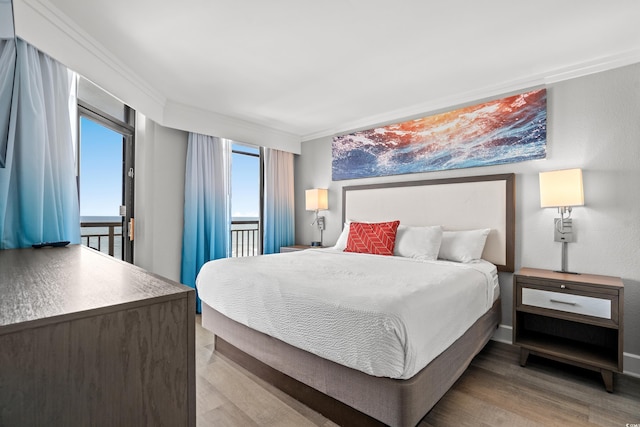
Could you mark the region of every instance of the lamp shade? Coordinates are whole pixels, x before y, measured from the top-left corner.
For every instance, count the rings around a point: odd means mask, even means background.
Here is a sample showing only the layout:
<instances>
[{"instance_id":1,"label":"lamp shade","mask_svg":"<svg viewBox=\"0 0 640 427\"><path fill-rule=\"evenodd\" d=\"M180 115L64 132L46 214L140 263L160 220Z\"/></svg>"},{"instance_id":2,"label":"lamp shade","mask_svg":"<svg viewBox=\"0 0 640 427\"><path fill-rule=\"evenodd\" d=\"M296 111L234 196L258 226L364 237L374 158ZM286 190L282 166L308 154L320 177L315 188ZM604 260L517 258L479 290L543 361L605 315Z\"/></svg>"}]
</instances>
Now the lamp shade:
<instances>
[{"instance_id":1,"label":"lamp shade","mask_svg":"<svg viewBox=\"0 0 640 427\"><path fill-rule=\"evenodd\" d=\"M306 203L306 210L310 211L321 210L328 210L328 189L310 189L306 191L305 195Z\"/></svg>"},{"instance_id":2,"label":"lamp shade","mask_svg":"<svg viewBox=\"0 0 640 427\"><path fill-rule=\"evenodd\" d=\"M582 173L582 169L569 169L564 170L544 172L539 173L540 195L541 207L561 207L580 206L584 205L584 199Z\"/></svg>"}]
</instances>

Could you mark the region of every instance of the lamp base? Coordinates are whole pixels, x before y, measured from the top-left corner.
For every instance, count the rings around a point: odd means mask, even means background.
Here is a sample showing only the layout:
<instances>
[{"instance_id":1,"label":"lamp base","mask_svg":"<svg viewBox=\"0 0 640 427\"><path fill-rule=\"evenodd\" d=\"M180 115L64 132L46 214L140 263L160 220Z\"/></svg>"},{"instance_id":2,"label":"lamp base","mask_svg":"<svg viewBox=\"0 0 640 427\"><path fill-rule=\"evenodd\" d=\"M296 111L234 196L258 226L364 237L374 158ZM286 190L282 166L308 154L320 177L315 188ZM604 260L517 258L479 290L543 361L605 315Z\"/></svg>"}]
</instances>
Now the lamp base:
<instances>
[{"instance_id":1,"label":"lamp base","mask_svg":"<svg viewBox=\"0 0 640 427\"><path fill-rule=\"evenodd\" d=\"M580 273L575 272L567 271L567 242L563 240L562 244L561 259L561 270L555 270L555 272L559 273L568 274L579 275Z\"/></svg>"},{"instance_id":2,"label":"lamp base","mask_svg":"<svg viewBox=\"0 0 640 427\"><path fill-rule=\"evenodd\" d=\"M566 271L558 270L554 270L554 272L558 273L569 274L575 275L579 275L582 273L576 272Z\"/></svg>"},{"instance_id":3,"label":"lamp base","mask_svg":"<svg viewBox=\"0 0 640 427\"><path fill-rule=\"evenodd\" d=\"M319 241L312 241L311 244L312 247L318 247L322 246L322 243Z\"/></svg>"}]
</instances>

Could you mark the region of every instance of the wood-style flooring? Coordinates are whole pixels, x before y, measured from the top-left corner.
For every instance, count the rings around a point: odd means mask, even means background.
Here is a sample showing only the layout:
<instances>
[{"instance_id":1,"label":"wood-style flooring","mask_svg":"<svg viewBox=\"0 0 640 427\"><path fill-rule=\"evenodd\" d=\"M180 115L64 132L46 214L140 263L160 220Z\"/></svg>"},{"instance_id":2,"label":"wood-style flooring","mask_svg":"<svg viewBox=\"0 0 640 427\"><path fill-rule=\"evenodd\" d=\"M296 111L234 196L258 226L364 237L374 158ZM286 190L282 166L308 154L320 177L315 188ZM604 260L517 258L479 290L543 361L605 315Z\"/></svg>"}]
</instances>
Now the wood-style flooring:
<instances>
[{"instance_id":1,"label":"wood-style flooring","mask_svg":"<svg viewBox=\"0 0 640 427\"><path fill-rule=\"evenodd\" d=\"M519 350L513 346L491 341L474 360L470 367L420 423L418 427L443 426L617 426L640 425L640 379L617 374L614 381L615 393L605 392L600 374L531 356L526 368L519 366ZM213 335L201 327L199 315L196 322L196 398L197 427L220 426L237 427L254 426L336 426L331 421L263 381L228 359L213 351Z\"/></svg>"}]
</instances>

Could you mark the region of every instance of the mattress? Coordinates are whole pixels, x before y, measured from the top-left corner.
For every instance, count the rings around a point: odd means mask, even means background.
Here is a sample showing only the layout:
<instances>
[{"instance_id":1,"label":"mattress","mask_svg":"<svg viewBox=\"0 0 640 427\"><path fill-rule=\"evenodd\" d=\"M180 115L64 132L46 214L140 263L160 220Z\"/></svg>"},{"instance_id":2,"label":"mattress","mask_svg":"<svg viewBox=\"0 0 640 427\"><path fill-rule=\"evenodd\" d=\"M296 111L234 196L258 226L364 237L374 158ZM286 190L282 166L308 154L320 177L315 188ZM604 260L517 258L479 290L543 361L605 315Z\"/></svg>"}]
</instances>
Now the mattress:
<instances>
[{"instance_id":1,"label":"mattress","mask_svg":"<svg viewBox=\"0 0 640 427\"><path fill-rule=\"evenodd\" d=\"M370 375L400 379L411 378L463 334L479 318L488 311L498 296L496 267L485 261L464 264L442 261L420 261L408 258L349 253L328 249L324 249L263 256L217 260L204 265L197 279L197 287L200 298L215 310L237 322L319 356Z\"/></svg>"}]
</instances>

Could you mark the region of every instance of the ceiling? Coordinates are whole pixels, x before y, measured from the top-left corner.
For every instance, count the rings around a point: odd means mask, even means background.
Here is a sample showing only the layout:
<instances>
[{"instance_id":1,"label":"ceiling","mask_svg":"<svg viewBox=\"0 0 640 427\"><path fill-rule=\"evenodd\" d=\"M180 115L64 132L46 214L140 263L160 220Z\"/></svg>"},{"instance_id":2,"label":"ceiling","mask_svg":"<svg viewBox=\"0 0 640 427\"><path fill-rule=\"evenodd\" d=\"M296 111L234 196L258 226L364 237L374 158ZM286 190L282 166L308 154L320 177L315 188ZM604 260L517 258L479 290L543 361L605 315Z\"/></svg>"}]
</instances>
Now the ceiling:
<instances>
[{"instance_id":1,"label":"ceiling","mask_svg":"<svg viewBox=\"0 0 640 427\"><path fill-rule=\"evenodd\" d=\"M640 61L640 3L636 0L549 0L529 1L497 0L478 1L376 0L180 0L21 0L44 5L106 51L155 91L165 103L187 106L293 134L305 140L416 115L570 77Z\"/></svg>"}]
</instances>

